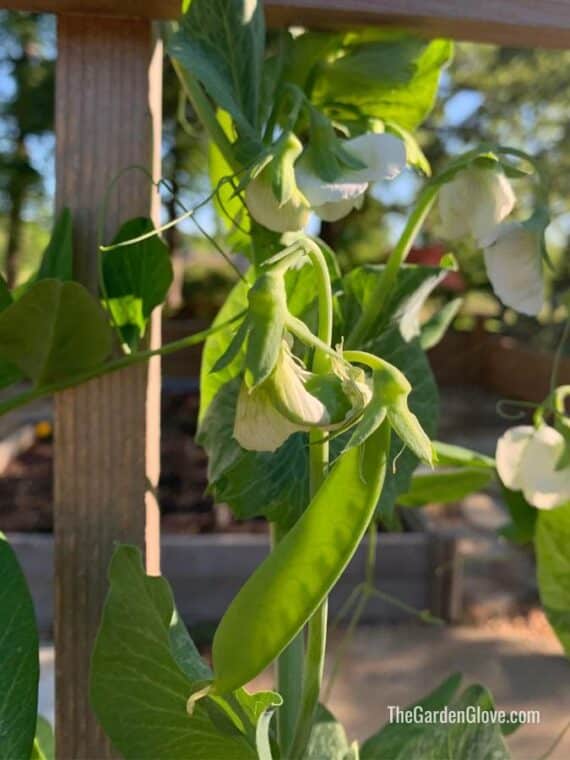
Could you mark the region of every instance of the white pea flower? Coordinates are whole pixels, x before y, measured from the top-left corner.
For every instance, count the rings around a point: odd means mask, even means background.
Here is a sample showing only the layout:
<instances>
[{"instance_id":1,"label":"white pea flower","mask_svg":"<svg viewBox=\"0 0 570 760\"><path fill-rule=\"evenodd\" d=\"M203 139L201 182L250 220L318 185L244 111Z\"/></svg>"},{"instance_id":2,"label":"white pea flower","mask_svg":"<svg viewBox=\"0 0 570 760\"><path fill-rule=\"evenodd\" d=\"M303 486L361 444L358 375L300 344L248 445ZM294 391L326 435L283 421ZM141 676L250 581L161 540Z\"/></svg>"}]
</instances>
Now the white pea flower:
<instances>
[{"instance_id":1,"label":"white pea flower","mask_svg":"<svg viewBox=\"0 0 570 760\"><path fill-rule=\"evenodd\" d=\"M371 393L363 372L340 359L332 361L331 372L324 375L317 375L307 370L293 354L284 340L275 369L266 381L251 390L244 381L239 392L234 427L234 437L243 448L255 451L276 451L294 432L307 432L313 429L333 430L340 427L363 409L370 399Z\"/></svg>"},{"instance_id":2,"label":"white pea flower","mask_svg":"<svg viewBox=\"0 0 570 760\"><path fill-rule=\"evenodd\" d=\"M344 141L343 145L349 153L366 165L363 169L346 169L336 181L328 182L320 178L313 169L310 162L310 152L306 152L297 163L295 168L298 187L316 214L325 221L337 221L345 216L353 209L361 206L370 183L378 181L394 179L406 166L406 149L403 141L389 133L369 133Z\"/></svg>"},{"instance_id":3,"label":"white pea flower","mask_svg":"<svg viewBox=\"0 0 570 760\"><path fill-rule=\"evenodd\" d=\"M513 222L502 224L496 229L494 239L484 248L484 257L487 273L495 294L503 303L521 313L532 316L537 315L541 310L544 304L545 297L539 241L537 234L520 223Z\"/></svg>"},{"instance_id":4,"label":"white pea flower","mask_svg":"<svg viewBox=\"0 0 570 760\"><path fill-rule=\"evenodd\" d=\"M245 193L245 199L248 210L254 220L268 229L280 233L302 230L308 222L310 210L301 194L296 191L288 201L281 205L275 195L272 187L271 176L267 168L247 185Z\"/></svg>"},{"instance_id":5,"label":"white pea flower","mask_svg":"<svg viewBox=\"0 0 570 760\"><path fill-rule=\"evenodd\" d=\"M439 192L439 209L446 236L451 240L472 236L482 246L494 239L496 227L510 214L514 207L516 199L510 183L502 170L477 167L470 167L457 173L454 178L444 185Z\"/></svg>"},{"instance_id":6,"label":"white pea flower","mask_svg":"<svg viewBox=\"0 0 570 760\"><path fill-rule=\"evenodd\" d=\"M563 436L550 425L541 425L538 429L528 425L511 428L498 441L496 453L496 467L501 480L508 489L522 492L528 503L539 509L552 509L570 502L570 466L558 471L556 468L564 450L565 442Z\"/></svg>"}]
</instances>

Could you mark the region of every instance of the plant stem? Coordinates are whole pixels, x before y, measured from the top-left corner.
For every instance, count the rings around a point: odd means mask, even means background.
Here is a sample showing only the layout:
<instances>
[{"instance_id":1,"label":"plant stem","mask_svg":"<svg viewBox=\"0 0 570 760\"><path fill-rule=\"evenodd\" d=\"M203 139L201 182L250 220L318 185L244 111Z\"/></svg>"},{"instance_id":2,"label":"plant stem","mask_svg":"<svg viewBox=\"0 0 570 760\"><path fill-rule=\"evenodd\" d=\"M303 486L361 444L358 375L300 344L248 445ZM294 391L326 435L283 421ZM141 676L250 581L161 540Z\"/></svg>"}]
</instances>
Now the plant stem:
<instances>
[{"instance_id":1,"label":"plant stem","mask_svg":"<svg viewBox=\"0 0 570 760\"><path fill-rule=\"evenodd\" d=\"M370 330L386 305L390 294L396 282L399 269L406 258L437 196L440 186L434 182L424 187L410 216L399 240L389 258L369 302L368 308L363 310L354 328L349 335L346 341L347 348L360 346L367 338Z\"/></svg>"},{"instance_id":2,"label":"plant stem","mask_svg":"<svg viewBox=\"0 0 570 760\"><path fill-rule=\"evenodd\" d=\"M164 356L198 344L206 340L210 335L223 329L244 316L244 311L225 322L155 349L142 351L124 356L112 361L45 386L35 387L16 396L9 398L0 404L0 416L35 400L52 395L57 392L79 385L101 376L147 361L156 356Z\"/></svg>"},{"instance_id":3,"label":"plant stem","mask_svg":"<svg viewBox=\"0 0 570 760\"><path fill-rule=\"evenodd\" d=\"M277 690L283 699L283 704L277 712L277 732L279 745L282 749L285 758L293 740L295 727L302 695L302 680L304 653L304 638L302 630L290 643L278 658L276 665L276 674ZM273 548L284 537L285 533L277 524L271 524L272 544Z\"/></svg>"},{"instance_id":4,"label":"plant stem","mask_svg":"<svg viewBox=\"0 0 570 760\"><path fill-rule=\"evenodd\" d=\"M289 752L285 752L285 757L294 760L301 759L309 741L319 700L323 676L326 648L328 609L327 599L309 620L307 627L307 642L303 672L301 701L292 744ZM317 272L319 312L318 337L327 346L331 345L333 328L333 314L332 293L329 273L325 258L317 245L311 241L307 246L307 251ZM310 435L309 460L310 494L312 499L327 475L329 460L329 446L321 431L314 431ZM313 371L320 372L328 370L329 356L325 350L316 348L313 359Z\"/></svg>"},{"instance_id":5,"label":"plant stem","mask_svg":"<svg viewBox=\"0 0 570 760\"><path fill-rule=\"evenodd\" d=\"M206 129L210 137L218 147L224 158L234 172L240 169L235 157L232 145L225 132L221 126L207 97L200 84L191 73L174 58L170 59L183 89L195 112L201 122Z\"/></svg>"}]
</instances>

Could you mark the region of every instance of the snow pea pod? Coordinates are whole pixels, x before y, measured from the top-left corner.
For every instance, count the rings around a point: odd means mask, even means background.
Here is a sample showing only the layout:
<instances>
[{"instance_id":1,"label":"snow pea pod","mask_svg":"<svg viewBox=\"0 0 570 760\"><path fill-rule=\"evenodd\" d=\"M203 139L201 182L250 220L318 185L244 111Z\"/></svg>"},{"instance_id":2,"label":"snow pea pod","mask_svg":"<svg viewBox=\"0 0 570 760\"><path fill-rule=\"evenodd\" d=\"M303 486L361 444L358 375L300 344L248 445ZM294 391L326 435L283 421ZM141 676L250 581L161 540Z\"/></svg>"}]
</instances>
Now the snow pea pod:
<instances>
[{"instance_id":1,"label":"snow pea pod","mask_svg":"<svg viewBox=\"0 0 570 760\"><path fill-rule=\"evenodd\" d=\"M352 557L371 519L383 486L390 439L390 427L386 420L362 446L352 448L339 457L302 516L292 529L246 582L224 615L216 632L213 643L214 691L220 694L230 692L246 684L276 658L323 602Z\"/></svg>"}]
</instances>

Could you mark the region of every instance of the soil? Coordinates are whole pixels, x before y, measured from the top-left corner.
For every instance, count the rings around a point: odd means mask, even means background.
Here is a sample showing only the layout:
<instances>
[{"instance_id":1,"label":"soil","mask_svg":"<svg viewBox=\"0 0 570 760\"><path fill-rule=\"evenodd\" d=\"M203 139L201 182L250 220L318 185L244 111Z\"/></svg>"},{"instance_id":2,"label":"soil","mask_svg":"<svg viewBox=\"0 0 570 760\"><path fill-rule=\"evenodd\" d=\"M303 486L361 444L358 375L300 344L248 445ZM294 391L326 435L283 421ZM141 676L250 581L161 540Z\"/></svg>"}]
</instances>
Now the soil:
<instances>
[{"instance_id":1,"label":"soil","mask_svg":"<svg viewBox=\"0 0 570 760\"><path fill-rule=\"evenodd\" d=\"M163 424L161 446L161 475L159 489L163 530L170 533L250 532L267 532L265 520L236 522L227 506L219 505L214 509L213 499L207 493L207 458L205 453L195 442L198 408L198 395L193 393L166 396L163 402ZM0 528L8 532L51 532L53 528L52 492L53 486L53 441L50 424L41 423L36 427L39 433L32 447L11 460L0 479Z\"/></svg>"}]
</instances>

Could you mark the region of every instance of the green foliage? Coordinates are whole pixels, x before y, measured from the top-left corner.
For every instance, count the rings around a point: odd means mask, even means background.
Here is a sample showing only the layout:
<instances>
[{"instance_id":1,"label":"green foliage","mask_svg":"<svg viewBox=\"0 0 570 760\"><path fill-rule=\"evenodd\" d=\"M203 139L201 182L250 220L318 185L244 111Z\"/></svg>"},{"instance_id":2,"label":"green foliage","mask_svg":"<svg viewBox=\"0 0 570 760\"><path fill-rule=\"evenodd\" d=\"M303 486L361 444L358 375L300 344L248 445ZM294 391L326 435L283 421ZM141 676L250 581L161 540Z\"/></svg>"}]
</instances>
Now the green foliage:
<instances>
[{"instance_id":1,"label":"green foliage","mask_svg":"<svg viewBox=\"0 0 570 760\"><path fill-rule=\"evenodd\" d=\"M358 760L358 750L356 744L351 747L348 742L344 728L324 706L319 705L309 743L303 760L345 760Z\"/></svg>"},{"instance_id":2,"label":"green foliage","mask_svg":"<svg viewBox=\"0 0 570 760\"><path fill-rule=\"evenodd\" d=\"M369 523L381 490L386 467L386 458L389 442L389 427L385 423L362 447L350 449L338 459L301 518L244 585L227 610L215 634L213 645L213 656L216 690L222 694L241 686L257 675L281 652L318 608L338 579L354 553Z\"/></svg>"},{"instance_id":3,"label":"green foliage","mask_svg":"<svg viewBox=\"0 0 570 760\"><path fill-rule=\"evenodd\" d=\"M562 644L567 655L570 656L570 556L568 550L570 543L570 503L556 509L539 511L536 527L535 546L537 565L537 574L540 596L545 611L551 624Z\"/></svg>"},{"instance_id":4,"label":"green foliage","mask_svg":"<svg viewBox=\"0 0 570 760\"><path fill-rule=\"evenodd\" d=\"M493 459L465 448L434 441L433 446L438 467L434 472L416 474L412 477L408 492L399 495L397 501L401 506L416 507L431 503L448 503L461 500L466 496L489 487L495 481L495 464Z\"/></svg>"},{"instance_id":5,"label":"green foliage","mask_svg":"<svg viewBox=\"0 0 570 760\"><path fill-rule=\"evenodd\" d=\"M449 503L459 501L470 494L487 488L494 481L494 475L492 471L479 468L470 469L466 468L458 471L438 471L428 474L417 474L412 477L409 490L404 494L400 494L397 500L402 506L413 507L423 506L429 503Z\"/></svg>"},{"instance_id":6,"label":"green foliage","mask_svg":"<svg viewBox=\"0 0 570 760\"><path fill-rule=\"evenodd\" d=\"M214 757L230 757L239 760L256 760L255 725L265 709L279 702L275 694L249 695L243 691L227 700L207 696L195 703L191 716L186 708L189 697L209 679L210 673L176 614L170 588L164 578L145 576L139 549L122 545L116 551L111 564L109 575L111 585L92 659L90 695L93 709L116 749L128 760L153 760L157 758L209 760Z\"/></svg>"},{"instance_id":7,"label":"green foliage","mask_svg":"<svg viewBox=\"0 0 570 760\"><path fill-rule=\"evenodd\" d=\"M0 757L6 760L30 760L36 728L37 696L39 673L38 640L33 603L26 582L15 555L4 535L0 533L0 720Z\"/></svg>"},{"instance_id":8,"label":"green foliage","mask_svg":"<svg viewBox=\"0 0 570 760\"><path fill-rule=\"evenodd\" d=\"M253 137L258 126L265 41L265 28L263 10L256 0L193 0L181 24L181 29L168 40L168 53L178 61L194 76L199 80L218 107L230 113L242 137Z\"/></svg>"},{"instance_id":9,"label":"green foliage","mask_svg":"<svg viewBox=\"0 0 570 760\"><path fill-rule=\"evenodd\" d=\"M447 757L456 760L508 760L510 756L504 741L499 724L495 722L437 722L390 722L363 744L361 751L361 760L408 760L415 757L425 760L440 760ZM495 710L491 695L484 687L477 685L470 686L457 696L461 676L453 675L428 696L403 710L438 711L448 708L464 712L468 708L491 712Z\"/></svg>"},{"instance_id":10,"label":"green foliage","mask_svg":"<svg viewBox=\"0 0 570 760\"><path fill-rule=\"evenodd\" d=\"M311 97L314 103L327 111L334 112L336 117L354 118L354 108L367 116L393 122L404 129L413 130L424 120L434 105L441 69L449 63L452 52L452 44L446 40L435 40L427 44L415 38L379 31L363 30L363 32L349 33L344 37L340 51L327 60L316 63L312 83Z\"/></svg>"},{"instance_id":11,"label":"green foliage","mask_svg":"<svg viewBox=\"0 0 570 760\"><path fill-rule=\"evenodd\" d=\"M55 746L53 729L50 723L42 716L38 716L36 729L36 733L32 753L31 760L55 760Z\"/></svg>"},{"instance_id":12,"label":"green foliage","mask_svg":"<svg viewBox=\"0 0 570 760\"><path fill-rule=\"evenodd\" d=\"M36 281L44 279L58 279L64 281L73 280L73 252L72 229L72 220L70 210L65 207L56 219L48 245L43 253L38 272L32 280Z\"/></svg>"},{"instance_id":13,"label":"green foliage","mask_svg":"<svg viewBox=\"0 0 570 760\"><path fill-rule=\"evenodd\" d=\"M524 545L532 542L535 536L538 514L538 510L527 502L522 492L511 491L502 485L501 489L504 502L508 510L511 519L511 523L500 530L501 535L510 540L516 543Z\"/></svg>"},{"instance_id":14,"label":"green foliage","mask_svg":"<svg viewBox=\"0 0 570 760\"><path fill-rule=\"evenodd\" d=\"M118 247L102 253L102 269L106 298L106 305L112 315L114 323L120 328L122 337L132 350L136 349L144 335L153 310L163 302L174 277L168 249L158 236L153 237L126 245L119 245L155 230L151 220L146 218L135 218L124 223L111 244Z\"/></svg>"},{"instance_id":15,"label":"green foliage","mask_svg":"<svg viewBox=\"0 0 570 760\"><path fill-rule=\"evenodd\" d=\"M106 359L111 349L112 333L104 313L97 301L78 283L50 279L37 282L18 300L0 312L0 357L13 364L28 378L38 386L50 384L95 367Z\"/></svg>"}]
</instances>

